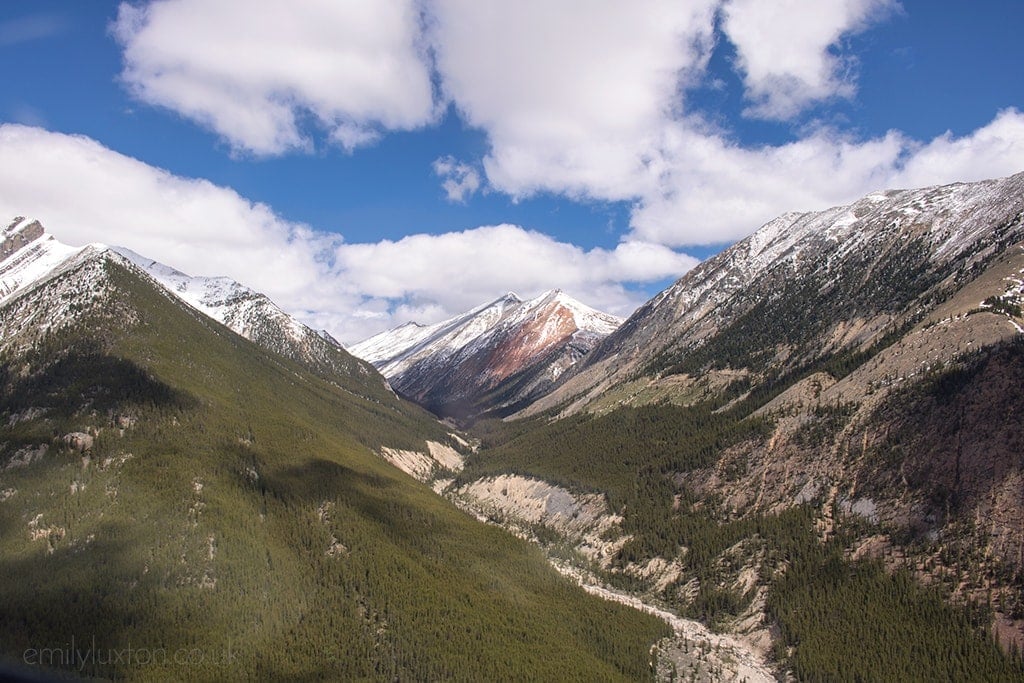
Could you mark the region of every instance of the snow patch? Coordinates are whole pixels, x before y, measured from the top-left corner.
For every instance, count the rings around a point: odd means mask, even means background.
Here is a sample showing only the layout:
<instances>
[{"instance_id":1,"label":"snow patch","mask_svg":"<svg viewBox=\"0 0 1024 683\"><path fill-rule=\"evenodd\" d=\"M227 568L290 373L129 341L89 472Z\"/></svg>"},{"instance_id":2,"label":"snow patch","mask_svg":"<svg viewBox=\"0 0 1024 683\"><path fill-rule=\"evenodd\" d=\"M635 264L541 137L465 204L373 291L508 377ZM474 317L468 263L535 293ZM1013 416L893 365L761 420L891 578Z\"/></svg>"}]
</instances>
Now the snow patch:
<instances>
[{"instance_id":1,"label":"snow patch","mask_svg":"<svg viewBox=\"0 0 1024 683\"><path fill-rule=\"evenodd\" d=\"M89 247L73 247L62 244L51 236L46 235L33 243L14 252L0 263L0 304L10 300L23 291L66 270L77 261L75 257L83 254Z\"/></svg>"}]
</instances>

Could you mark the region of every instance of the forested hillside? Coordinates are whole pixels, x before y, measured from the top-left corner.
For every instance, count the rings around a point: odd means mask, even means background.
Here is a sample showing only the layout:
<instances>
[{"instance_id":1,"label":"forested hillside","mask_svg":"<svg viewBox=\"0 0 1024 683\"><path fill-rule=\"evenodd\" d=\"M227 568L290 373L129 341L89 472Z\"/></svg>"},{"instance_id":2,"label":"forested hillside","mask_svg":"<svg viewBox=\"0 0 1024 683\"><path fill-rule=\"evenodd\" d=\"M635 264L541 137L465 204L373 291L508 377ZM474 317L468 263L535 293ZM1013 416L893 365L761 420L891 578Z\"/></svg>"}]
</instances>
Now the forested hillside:
<instances>
[{"instance_id":1,"label":"forested hillside","mask_svg":"<svg viewBox=\"0 0 1024 683\"><path fill-rule=\"evenodd\" d=\"M729 512L719 493L691 489L672 476L716 465L723 477L739 478L738 465L721 457L732 445L755 442L773 432L771 420L743 415L743 409L715 413L713 403L683 407L660 405L618 409L602 416L581 415L545 424L477 425L484 445L460 475L460 484L508 472L557 483L571 490L606 493L612 510L622 513L621 531L628 537L608 566L591 568L607 583L648 595L682 614L727 631L752 610L764 609L766 620L779 628L773 657L802 680L1016 680L1024 674L1018 653L1003 654L988 632L992 608L971 603L964 607L949 605L949 589L921 587L906 566L890 571L880 559L852 559L850 551L882 528L855 517L827 534L823 532L822 498L816 497L791 507L737 516ZM658 557L672 560L679 570L659 591L651 587L663 577L641 572ZM753 582L740 581L741 573L753 571ZM538 538L559 544L551 535Z\"/></svg>"},{"instance_id":2,"label":"forested hillside","mask_svg":"<svg viewBox=\"0 0 1024 683\"><path fill-rule=\"evenodd\" d=\"M607 502L604 542L539 533L538 538L610 584L628 587L724 630L740 633L804 680L1015 680L1024 677L1019 652L1024 639L1024 435L1018 417L1024 410L1021 302L1024 298L1024 175L972 184L875 193L851 205L811 214L786 214L689 273L642 307L564 378L553 392L507 422L481 422L473 428L482 445L455 482L459 491L482 490L472 483L507 473L545 480L577 494L600 494Z\"/></svg>"},{"instance_id":3,"label":"forested hillside","mask_svg":"<svg viewBox=\"0 0 1024 683\"><path fill-rule=\"evenodd\" d=\"M139 680L198 679L548 679L607 680L644 678L649 672L649 647L666 629L654 618L589 596L554 573L538 550L498 529L478 523L380 459L374 452L382 446L423 449L424 439L447 441L446 430L420 410L398 401L380 381L324 381L290 359L270 354L164 293L143 274L116 258L99 257L49 280L0 308L4 345L0 374L0 449L0 566L0 641L9 662L47 665L84 675Z\"/></svg>"}]
</instances>

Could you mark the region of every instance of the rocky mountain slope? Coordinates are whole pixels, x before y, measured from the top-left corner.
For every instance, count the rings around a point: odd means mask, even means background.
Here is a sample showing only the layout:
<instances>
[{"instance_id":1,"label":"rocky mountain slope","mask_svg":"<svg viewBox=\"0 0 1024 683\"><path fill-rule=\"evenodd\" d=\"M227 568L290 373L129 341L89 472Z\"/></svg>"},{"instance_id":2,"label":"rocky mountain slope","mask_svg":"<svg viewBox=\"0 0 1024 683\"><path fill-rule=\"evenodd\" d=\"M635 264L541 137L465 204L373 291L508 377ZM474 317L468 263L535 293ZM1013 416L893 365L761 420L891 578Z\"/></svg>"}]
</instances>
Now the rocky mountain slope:
<instances>
[{"instance_id":1,"label":"rocky mountain slope","mask_svg":"<svg viewBox=\"0 0 1024 683\"><path fill-rule=\"evenodd\" d=\"M361 372L365 374L366 368L343 349L340 343L324 331L315 331L286 313L265 295L226 277L197 277L188 275L121 247L113 247L115 251L142 268L169 291L190 305L262 347L303 363L323 374Z\"/></svg>"},{"instance_id":2,"label":"rocky mountain slope","mask_svg":"<svg viewBox=\"0 0 1024 683\"><path fill-rule=\"evenodd\" d=\"M629 680L647 674L651 644L667 630L657 619L592 598L559 577L533 548L452 508L428 489L386 463L379 452L434 452L447 463L457 442L428 414L394 395L374 370L321 378L304 364L262 348L184 302L132 261L104 247L66 248L44 236L40 228L20 222L5 234L0 276L6 295L0 303L0 573L0 671L27 664L93 678L144 680L550 679Z\"/></svg>"},{"instance_id":3,"label":"rocky mountain slope","mask_svg":"<svg viewBox=\"0 0 1024 683\"><path fill-rule=\"evenodd\" d=\"M617 405L639 405L663 398L685 404L720 396L774 422L766 438L723 450L714 466L676 474L679 484L706 495L721 496L730 515L775 510L822 495L831 504L861 511L895 535L913 538L922 553L948 552L948 544L985 548L972 567L980 574L996 574L1013 583L1024 577L1024 504L1018 484L1024 472L1024 435L1013 416L1024 404L1016 388L1024 319L1024 174L994 181L873 194L849 206L812 214L789 214L769 223L751 237L694 270L642 308L588 357L577 374L530 410L562 404L566 411L605 411ZM961 592L992 591L992 579L978 579ZM1024 607L1010 592L1006 611L1022 618Z\"/></svg>"},{"instance_id":4,"label":"rocky mountain slope","mask_svg":"<svg viewBox=\"0 0 1024 683\"><path fill-rule=\"evenodd\" d=\"M986 267L1024 237L1024 221L1021 217L1024 175L978 183L874 193L853 204L815 213L790 213L773 220L746 239L697 267L642 307L591 354L551 396L534 406L534 412L575 398L579 407L599 397L607 387L639 374L651 378L740 371L766 378L803 368L826 356L867 350L880 340L892 341L979 276ZM991 295L1013 298L1018 292L1008 283L998 283ZM1011 322L1005 319L989 342L1017 331Z\"/></svg>"},{"instance_id":5,"label":"rocky mountain slope","mask_svg":"<svg viewBox=\"0 0 1024 683\"><path fill-rule=\"evenodd\" d=\"M939 677L972 670L942 654L982 626L1010 652L1024 644L1024 434L1017 416L1024 412L1024 317L1024 174L984 182L874 193L846 207L780 217L697 268L645 305L559 380L555 388L503 425L486 424L479 455L469 458L455 485L460 491L483 490L475 483L512 473L607 497L610 512L621 516L622 544L603 564L614 580L637 582L678 610L763 637L773 627L775 655L801 677L828 677L843 669L905 642L935 648L929 660L910 653L891 669L858 669L867 680L927 668ZM928 585L949 604L967 607L973 627L938 637L919 616L935 608ZM876 642L862 634L889 627L894 619L905 626ZM1000 669L979 640L977 666ZM897 596L904 608L878 602L880 594ZM845 599L862 602L859 613L839 601L840 585ZM859 642L860 651L843 649L842 642ZM889 614L864 623L863 613ZM846 615L825 629L820 620Z\"/></svg>"},{"instance_id":6,"label":"rocky mountain slope","mask_svg":"<svg viewBox=\"0 0 1024 683\"><path fill-rule=\"evenodd\" d=\"M334 339L322 332L316 332L284 312L265 295L254 291L226 277L193 277L124 248L96 244L79 247L64 245L47 233L40 222L18 217L2 233L4 247L0 251L0 302L37 282L58 273L84 256L110 251L137 265L174 295L194 308L265 348L302 363L324 376L358 373L369 376L369 368L346 352Z\"/></svg>"},{"instance_id":7,"label":"rocky mountain slope","mask_svg":"<svg viewBox=\"0 0 1024 683\"><path fill-rule=\"evenodd\" d=\"M512 293L454 318L428 326L410 323L382 333L353 346L352 353L374 364L400 393L440 415L461 418L487 413L506 414L546 393L559 377L588 353L593 346L616 328L622 320L589 308L556 289L525 302Z\"/></svg>"}]
</instances>

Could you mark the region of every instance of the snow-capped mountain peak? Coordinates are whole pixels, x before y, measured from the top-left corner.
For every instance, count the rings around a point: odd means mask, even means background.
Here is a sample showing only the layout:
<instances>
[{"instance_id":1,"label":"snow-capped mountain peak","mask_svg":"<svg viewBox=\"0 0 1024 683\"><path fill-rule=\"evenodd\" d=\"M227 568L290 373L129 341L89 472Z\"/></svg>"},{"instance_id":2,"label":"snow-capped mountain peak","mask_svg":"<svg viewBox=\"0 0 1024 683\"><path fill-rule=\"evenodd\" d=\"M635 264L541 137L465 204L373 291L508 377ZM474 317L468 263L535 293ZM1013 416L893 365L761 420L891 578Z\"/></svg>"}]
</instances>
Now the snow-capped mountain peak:
<instances>
[{"instance_id":1,"label":"snow-capped mountain peak","mask_svg":"<svg viewBox=\"0 0 1024 683\"><path fill-rule=\"evenodd\" d=\"M0 302L6 301L37 282L50 276L72 262L78 256L91 246L95 248L103 245L91 245L83 247L72 247L61 243L46 232L38 221L18 216L3 231L0 246Z\"/></svg>"},{"instance_id":2,"label":"snow-capped mountain peak","mask_svg":"<svg viewBox=\"0 0 1024 683\"><path fill-rule=\"evenodd\" d=\"M185 304L224 325L261 346L326 372L353 372L361 364L346 353L342 347L331 335L313 330L286 313L267 297L227 277L194 277L123 247L110 247L99 243L78 247L65 245L46 232L40 222L18 217L3 230L0 246L0 304L48 280L94 258L106 258L138 271ZM368 368L360 367L359 371L366 373Z\"/></svg>"},{"instance_id":3,"label":"snow-capped mountain peak","mask_svg":"<svg viewBox=\"0 0 1024 683\"><path fill-rule=\"evenodd\" d=\"M231 328L243 336L251 339L257 332L257 328L271 320L295 341L301 341L311 334L318 334L284 312L265 296L229 278L221 276L207 277L189 275L125 248L113 247L114 251L142 269L176 296L190 305Z\"/></svg>"},{"instance_id":4,"label":"snow-capped mountain peak","mask_svg":"<svg viewBox=\"0 0 1024 683\"><path fill-rule=\"evenodd\" d=\"M601 336L609 334L621 323L622 319L598 311L574 299L558 289L552 289L526 302L513 292L450 319L430 325L424 325L411 321L357 343L351 347L352 353L374 364L387 377L398 375L424 357L450 354L464 348L500 327L520 324L529 317L538 315L547 306L561 307L570 313L576 330Z\"/></svg>"},{"instance_id":5,"label":"snow-capped mountain peak","mask_svg":"<svg viewBox=\"0 0 1024 683\"><path fill-rule=\"evenodd\" d=\"M510 377L521 377L524 372L537 371L537 375L521 389L531 395L541 386L547 386L621 323L620 319L598 311L555 289L525 301L512 292L455 317L430 325L407 323L358 343L350 349L354 354L374 364L398 390L442 412L446 409L432 399L443 395L447 403L463 403L467 398L494 389ZM505 403L521 400L519 392Z\"/></svg>"}]
</instances>

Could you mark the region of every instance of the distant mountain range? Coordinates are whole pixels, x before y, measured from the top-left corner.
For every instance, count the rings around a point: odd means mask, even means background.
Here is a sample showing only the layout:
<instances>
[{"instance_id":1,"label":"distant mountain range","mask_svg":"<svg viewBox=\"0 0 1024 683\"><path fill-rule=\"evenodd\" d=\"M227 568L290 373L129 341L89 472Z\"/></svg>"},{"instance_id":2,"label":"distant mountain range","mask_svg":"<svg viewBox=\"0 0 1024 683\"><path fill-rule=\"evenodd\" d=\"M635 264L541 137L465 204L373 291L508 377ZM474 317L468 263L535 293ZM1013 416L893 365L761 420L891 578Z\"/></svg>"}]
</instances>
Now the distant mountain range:
<instances>
[{"instance_id":1,"label":"distant mountain range","mask_svg":"<svg viewBox=\"0 0 1024 683\"><path fill-rule=\"evenodd\" d=\"M486 414L504 415L523 407L550 390L565 371L576 363L621 323L621 319L595 310L556 290L552 290L525 302L512 293L453 318L427 326L409 323L374 336L351 347L352 353L374 364L400 394L445 417L468 418Z\"/></svg>"}]
</instances>

